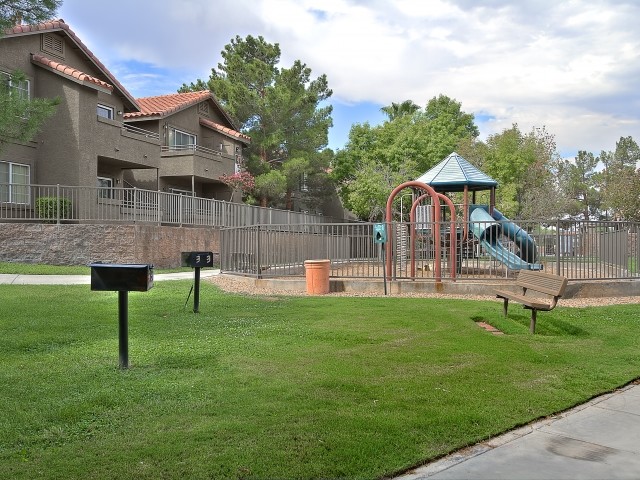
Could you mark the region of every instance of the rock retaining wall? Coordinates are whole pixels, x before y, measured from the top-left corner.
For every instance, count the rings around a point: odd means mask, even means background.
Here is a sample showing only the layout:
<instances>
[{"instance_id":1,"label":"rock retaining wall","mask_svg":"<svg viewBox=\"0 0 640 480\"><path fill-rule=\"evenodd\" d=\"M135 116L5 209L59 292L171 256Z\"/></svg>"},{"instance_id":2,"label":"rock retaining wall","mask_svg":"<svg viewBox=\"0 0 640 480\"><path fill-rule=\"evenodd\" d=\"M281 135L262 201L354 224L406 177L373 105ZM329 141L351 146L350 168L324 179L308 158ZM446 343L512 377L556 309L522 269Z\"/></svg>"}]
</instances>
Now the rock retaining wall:
<instances>
[{"instance_id":1,"label":"rock retaining wall","mask_svg":"<svg viewBox=\"0 0 640 480\"><path fill-rule=\"evenodd\" d=\"M160 268L170 268L180 266L182 251L214 251L214 261L218 263L219 247L219 231L214 228L191 228L148 225L66 224L59 225L10 223L0 225L0 261L60 265L85 265L89 263L99 261L111 263L148 263Z\"/></svg>"}]
</instances>

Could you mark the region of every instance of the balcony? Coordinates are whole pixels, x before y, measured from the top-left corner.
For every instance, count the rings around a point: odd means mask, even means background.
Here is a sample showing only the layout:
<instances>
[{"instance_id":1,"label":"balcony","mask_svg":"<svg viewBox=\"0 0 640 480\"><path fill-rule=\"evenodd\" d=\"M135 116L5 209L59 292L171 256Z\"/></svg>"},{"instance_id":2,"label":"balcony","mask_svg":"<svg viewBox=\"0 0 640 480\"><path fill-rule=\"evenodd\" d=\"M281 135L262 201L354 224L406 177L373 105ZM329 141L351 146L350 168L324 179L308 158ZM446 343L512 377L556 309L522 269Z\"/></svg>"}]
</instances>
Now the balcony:
<instances>
[{"instance_id":1,"label":"balcony","mask_svg":"<svg viewBox=\"0 0 640 480\"><path fill-rule=\"evenodd\" d=\"M158 153L160 142L158 133L145 130L120 122L97 116L97 134L94 140L96 152L100 157L109 158L127 163L130 168L157 168L159 157Z\"/></svg>"},{"instance_id":2,"label":"balcony","mask_svg":"<svg viewBox=\"0 0 640 480\"><path fill-rule=\"evenodd\" d=\"M176 177L183 176L193 176L205 180L213 180L218 181L221 175L234 173L236 160L234 155L228 154L198 145L178 145L176 146L161 146L161 152L160 171L159 173L161 177L170 176Z\"/></svg>"}]
</instances>

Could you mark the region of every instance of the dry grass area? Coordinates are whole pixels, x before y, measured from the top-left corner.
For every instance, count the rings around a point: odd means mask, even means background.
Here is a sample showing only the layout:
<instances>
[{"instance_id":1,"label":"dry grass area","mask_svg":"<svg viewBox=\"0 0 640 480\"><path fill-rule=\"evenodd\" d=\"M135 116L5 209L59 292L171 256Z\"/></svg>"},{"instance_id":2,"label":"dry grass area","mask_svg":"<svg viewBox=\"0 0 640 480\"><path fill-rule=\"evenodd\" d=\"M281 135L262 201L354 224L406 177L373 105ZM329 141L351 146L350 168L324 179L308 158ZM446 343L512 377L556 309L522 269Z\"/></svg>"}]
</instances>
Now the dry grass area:
<instances>
[{"instance_id":1,"label":"dry grass area","mask_svg":"<svg viewBox=\"0 0 640 480\"><path fill-rule=\"evenodd\" d=\"M241 277L221 274L206 279L226 292L249 295L270 296L307 296L306 292L302 290L293 290L289 288L272 288L273 281L267 286L261 286L252 278ZM561 299L559 306L572 307L581 307L626 304L640 304L640 295L638 296ZM455 295L432 293L406 293L402 294L394 294L393 297L422 298L436 298L484 300L502 302L491 295ZM327 296L338 297L383 297L385 292L381 291L353 292L332 292Z\"/></svg>"}]
</instances>

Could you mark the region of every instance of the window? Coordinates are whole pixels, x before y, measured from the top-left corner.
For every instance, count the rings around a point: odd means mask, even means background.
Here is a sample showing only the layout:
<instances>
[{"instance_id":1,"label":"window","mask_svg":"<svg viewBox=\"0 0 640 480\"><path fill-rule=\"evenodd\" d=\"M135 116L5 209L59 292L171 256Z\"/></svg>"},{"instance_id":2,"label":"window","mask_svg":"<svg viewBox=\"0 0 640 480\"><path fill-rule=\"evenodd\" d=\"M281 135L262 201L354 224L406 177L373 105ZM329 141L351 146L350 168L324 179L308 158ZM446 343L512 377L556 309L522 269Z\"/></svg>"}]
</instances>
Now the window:
<instances>
[{"instance_id":1,"label":"window","mask_svg":"<svg viewBox=\"0 0 640 480\"><path fill-rule=\"evenodd\" d=\"M109 199L113 198L113 179L106 177L97 177L98 194L98 198L103 199Z\"/></svg>"},{"instance_id":2,"label":"window","mask_svg":"<svg viewBox=\"0 0 640 480\"><path fill-rule=\"evenodd\" d=\"M0 202L4 202L20 204L26 204L30 203L30 166L7 162L0 162Z\"/></svg>"},{"instance_id":3,"label":"window","mask_svg":"<svg viewBox=\"0 0 640 480\"><path fill-rule=\"evenodd\" d=\"M0 79L5 82L9 89L10 94L14 94L18 95L21 99L30 100L30 81L25 78L21 78L10 74L6 72L0 72Z\"/></svg>"},{"instance_id":4,"label":"window","mask_svg":"<svg viewBox=\"0 0 640 480\"><path fill-rule=\"evenodd\" d=\"M97 114L98 116L112 120L114 119L114 108L105 105L99 104L97 106Z\"/></svg>"},{"instance_id":5,"label":"window","mask_svg":"<svg viewBox=\"0 0 640 480\"><path fill-rule=\"evenodd\" d=\"M179 150L182 149L192 149L195 147L197 138L196 136L176 129L172 127L169 131L169 146L173 149Z\"/></svg>"},{"instance_id":6,"label":"window","mask_svg":"<svg viewBox=\"0 0 640 480\"><path fill-rule=\"evenodd\" d=\"M300 188L300 192L307 192L309 191L308 184L308 177L307 173L302 173L300 177L300 182L299 184Z\"/></svg>"},{"instance_id":7,"label":"window","mask_svg":"<svg viewBox=\"0 0 640 480\"><path fill-rule=\"evenodd\" d=\"M192 196L192 192L188 190L181 189L175 188L171 188L169 189L170 193L187 196Z\"/></svg>"}]
</instances>

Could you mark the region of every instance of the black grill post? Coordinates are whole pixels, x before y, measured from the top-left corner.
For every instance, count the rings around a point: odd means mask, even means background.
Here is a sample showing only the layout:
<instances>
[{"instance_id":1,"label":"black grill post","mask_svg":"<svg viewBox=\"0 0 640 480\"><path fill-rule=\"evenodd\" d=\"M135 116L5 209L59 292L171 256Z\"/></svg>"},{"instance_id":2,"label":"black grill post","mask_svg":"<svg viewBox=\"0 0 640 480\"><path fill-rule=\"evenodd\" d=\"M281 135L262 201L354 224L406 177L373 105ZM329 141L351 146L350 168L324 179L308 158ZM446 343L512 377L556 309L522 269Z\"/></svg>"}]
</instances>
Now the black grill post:
<instances>
[{"instance_id":1,"label":"black grill post","mask_svg":"<svg viewBox=\"0 0 640 480\"><path fill-rule=\"evenodd\" d=\"M120 264L92 263L91 268L91 291L118 291L119 365L121 369L129 369L128 350L128 291L148 291L153 285L153 265L145 264Z\"/></svg>"},{"instance_id":2,"label":"black grill post","mask_svg":"<svg viewBox=\"0 0 640 480\"><path fill-rule=\"evenodd\" d=\"M118 294L119 328L119 366L121 369L125 369L129 368L128 353L128 291L119 291Z\"/></svg>"}]
</instances>

